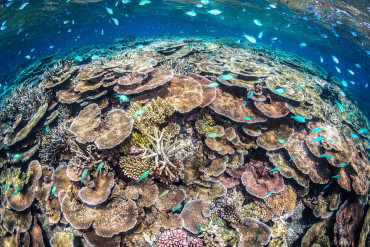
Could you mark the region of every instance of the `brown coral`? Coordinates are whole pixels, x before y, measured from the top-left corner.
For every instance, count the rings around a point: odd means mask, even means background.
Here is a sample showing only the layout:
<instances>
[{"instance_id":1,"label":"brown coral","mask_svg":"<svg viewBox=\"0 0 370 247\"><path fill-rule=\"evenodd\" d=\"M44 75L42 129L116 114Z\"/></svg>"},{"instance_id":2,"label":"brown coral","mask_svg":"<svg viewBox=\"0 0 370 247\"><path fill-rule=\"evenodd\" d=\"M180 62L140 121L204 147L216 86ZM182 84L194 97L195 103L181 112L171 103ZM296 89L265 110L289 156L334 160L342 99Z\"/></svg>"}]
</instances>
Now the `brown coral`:
<instances>
[{"instance_id":1,"label":"brown coral","mask_svg":"<svg viewBox=\"0 0 370 247\"><path fill-rule=\"evenodd\" d=\"M79 190L78 195L82 202L83 202L89 205L97 205L102 203L106 201L108 198L110 194L111 190L114 185L114 174L111 172L107 174L99 173L97 177L94 182L94 186L93 188L85 187Z\"/></svg>"},{"instance_id":2,"label":"brown coral","mask_svg":"<svg viewBox=\"0 0 370 247\"><path fill-rule=\"evenodd\" d=\"M270 228L265 224L253 218L249 217L245 218L244 218L239 222L241 223L233 223L232 225L240 234L240 240L238 244L239 247L244 247L251 246L251 243L255 243L257 238L257 245L266 245L270 241L271 235L272 233Z\"/></svg>"},{"instance_id":3,"label":"brown coral","mask_svg":"<svg viewBox=\"0 0 370 247\"><path fill-rule=\"evenodd\" d=\"M204 87L212 83L211 81L204 77L194 73L188 73L187 76L189 76L196 80L202 87L203 92L202 96L203 100L200 106L201 107L205 107L209 105L215 100L216 96L216 88L212 87Z\"/></svg>"},{"instance_id":4,"label":"brown coral","mask_svg":"<svg viewBox=\"0 0 370 247\"><path fill-rule=\"evenodd\" d=\"M189 231L195 234L199 231L201 225L205 226L209 224L209 218L211 214L211 209L212 205L211 203L207 203L201 200L192 200L188 202L187 202L184 207L180 215L184 220L184 228Z\"/></svg>"}]
</instances>

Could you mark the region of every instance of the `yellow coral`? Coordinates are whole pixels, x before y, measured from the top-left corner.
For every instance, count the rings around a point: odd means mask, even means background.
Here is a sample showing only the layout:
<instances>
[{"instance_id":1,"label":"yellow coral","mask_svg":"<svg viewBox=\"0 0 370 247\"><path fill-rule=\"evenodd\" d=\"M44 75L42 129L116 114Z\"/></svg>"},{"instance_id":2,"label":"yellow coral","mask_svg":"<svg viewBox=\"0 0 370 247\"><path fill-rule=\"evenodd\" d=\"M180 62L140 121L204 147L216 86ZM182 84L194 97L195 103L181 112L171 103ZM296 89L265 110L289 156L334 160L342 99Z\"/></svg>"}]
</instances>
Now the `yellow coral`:
<instances>
[{"instance_id":1,"label":"yellow coral","mask_svg":"<svg viewBox=\"0 0 370 247\"><path fill-rule=\"evenodd\" d=\"M132 178L136 179L136 180L140 178L145 171L151 170L155 166L154 165L151 159L143 159L139 156L136 156L131 155L127 156L121 156L119 162L119 164L123 171L125 175Z\"/></svg>"},{"instance_id":2,"label":"yellow coral","mask_svg":"<svg viewBox=\"0 0 370 247\"><path fill-rule=\"evenodd\" d=\"M124 141L121 145L120 148L120 152L126 155L130 152L132 146L143 147L145 147L150 144L150 141L148 136L140 134L141 133L136 132L132 132L131 136Z\"/></svg>"},{"instance_id":3,"label":"yellow coral","mask_svg":"<svg viewBox=\"0 0 370 247\"><path fill-rule=\"evenodd\" d=\"M285 238L284 237L286 234L288 230L288 228L286 224L283 220L279 219L275 221L273 226L271 228L273 237L269 243L268 247L274 247L287 246L287 243Z\"/></svg>"},{"instance_id":4,"label":"yellow coral","mask_svg":"<svg viewBox=\"0 0 370 247\"><path fill-rule=\"evenodd\" d=\"M159 125L165 123L165 118L172 115L175 111L174 106L168 101L159 97L155 101L153 98L149 105L143 106L137 102L132 103L129 110L127 111L130 115L140 109L145 110L145 113L141 115L134 115L133 117L135 121L133 126L143 134L147 135L148 134L153 135L155 129L158 129Z\"/></svg>"},{"instance_id":5,"label":"yellow coral","mask_svg":"<svg viewBox=\"0 0 370 247\"><path fill-rule=\"evenodd\" d=\"M27 184L32 174L32 170L27 172L28 173L22 172L20 168L10 167L11 168L6 168L2 170L0 177L0 182L3 186L1 188L2 192L5 193L5 184L7 183L8 184L8 188L15 188L13 189L19 188L21 191L25 184Z\"/></svg>"},{"instance_id":6,"label":"yellow coral","mask_svg":"<svg viewBox=\"0 0 370 247\"><path fill-rule=\"evenodd\" d=\"M260 206L253 202L250 203L245 205L241 208L240 213L241 218L252 217L259 220L262 218L263 214L262 208Z\"/></svg>"}]
</instances>

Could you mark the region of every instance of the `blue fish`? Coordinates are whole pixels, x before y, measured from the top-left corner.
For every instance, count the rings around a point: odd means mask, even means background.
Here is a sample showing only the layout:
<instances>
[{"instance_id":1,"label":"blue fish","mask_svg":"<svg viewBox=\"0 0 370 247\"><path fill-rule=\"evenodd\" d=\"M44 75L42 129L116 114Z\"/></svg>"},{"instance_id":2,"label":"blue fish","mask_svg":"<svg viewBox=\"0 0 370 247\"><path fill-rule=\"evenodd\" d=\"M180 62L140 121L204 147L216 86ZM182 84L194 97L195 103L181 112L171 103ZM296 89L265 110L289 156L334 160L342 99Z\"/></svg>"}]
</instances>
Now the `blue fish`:
<instances>
[{"instance_id":1,"label":"blue fish","mask_svg":"<svg viewBox=\"0 0 370 247\"><path fill-rule=\"evenodd\" d=\"M341 164L337 164L340 166L346 166L346 163L339 163Z\"/></svg>"},{"instance_id":2,"label":"blue fish","mask_svg":"<svg viewBox=\"0 0 370 247\"><path fill-rule=\"evenodd\" d=\"M287 141L284 139L278 139L277 141L281 143L285 143Z\"/></svg>"},{"instance_id":3,"label":"blue fish","mask_svg":"<svg viewBox=\"0 0 370 247\"><path fill-rule=\"evenodd\" d=\"M196 235L199 235L200 234L202 229L201 224L199 224L199 229Z\"/></svg>"},{"instance_id":4,"label":"blue fish","mask_svg":"<svg viewBox=\"0 0 370 247\"><path fill-rule=\"evenodd\" d=\"M21 157L21 154L14 154L13 157L13 159L17 159Z\"/></svg>"},{"instance_id":5,"label":"blue fish","mask_svg":"<svg viewBox=\"0 0 370 247\"><path fill-rule=\"evenodd\" d=\"M321 154L323 155L318 156L319 158L326 157L326 154Z\"/></svg>"},{"instance_id":6,"label":"blue fish","mask_svg":"<svg viewBox=\"0 0 370 247\"><path fill-rule=\"evenodd\" d=\"M85 169L82 174L81 179L81 181L82 183L87 174L88 170L89 169Z\"/></svg>"},{"instance_id":7,"label":"blue fish","mask_svg":"<svg viewBox=\"0 0 370 247\"><path fill-rule=\"evenodd\" d=\"M134 116L137 115L137 116L142 115L147 111L143 109L140 109L131 114Z\"/></svg>"},{"instance_id":8,"label":"blue fish","mask_svg":"<svg viewBox=\"0 0 370 247\"><path fill-rule=\"evenodd\" d=\"M211 83L205 86L206 87L216 87L220 84L216 82L212 82L214 83Z\"/></svg>"},{"instance_id":9,"label":"blue fish","mask_svg":"<svg viewBox=\"0 0 370 247\"><path fill-rule=\"evenodd\" d=\"M5 187L5 191L7 191L8 187L8 183L6 181Z\"/></svg>"},{"instance_id":10,"label":"blue fish","mask_svg":"<svg viewBox=\"0 0 370 247\"><path fill-rule=\"evenodd\" d=\"M358 135L354 133L350 133L350 135L354 138L358 138Z\"/></svg>"},{"instance_id":11,"label":"blue fish","mask_svg":"<svg viewBox=\"0 0 370 247\"><path fill-rule=\"evenodd\" d=\"M49 131L49 126L48 124L45 128L46 131Z\"/></svg>"},{"instance_id":12,"label":"blue fish","mask_svg":"<svg viewBox=\"0 0 370 247\"><path fill-rule=\"evenodd\" d=\"M227 80L229 80L233 79L233 76L229 74L225 75L219 76L219 78Z\"/></svg>"},{"instance_id":13,"label":"blue fish","mask_svg":"<svg viewBox=\"0 0 370 247\"><path fill-rule=\"evenodd\" d=\"M246 101L241 105L245 106L247 103L247 101Z\"/></svg>"},{"instance_id":14,"label":"blue fish","mask_svg":"<svg viewBox=\"0 0 370 247\"><path fill-rule=\"evenodd\" d=\"M141 175L141 177L136 181L138 182L142 180L143 179L148 176L149 172L149 170L145 172Z\"/></svg>"},{"instance_id":15,"label":"blue fish","mask_svg":"<svg viewBox=\"0 0 370 247\"><path fill-rule=\"evenodd\" d=\"M294 155L292 158L291 156L291 158L288 162L292 161L295 157Z\"/></svg>"},{"instance_id":16,"label":"blue fish","mask_svg":"<svg viewBox=\"0 0 370 247\"><path fill-rule=\"evenodd\" d=\"M248 99L252 97L254 93L252 90L248 95L247 97Z\"/></svg>"},{"instance_id":17,"label":"blue fish","mask_svg":"<svg viewBox=\"0 0 370 247\"><path fill-rule=\"evenodd\" d=\"M352 120L352 116L348 113L347 114L348 118L351 120Z\"/></svg>"},{"instance_id":18,"label":"blue fish","mask_svg":"<svg viewBox=\"0 0 370 247\"><path fill-rule=\"evenodd\" d=\"M219 136L218 135L217 133L216 133L210 133L212 134L207 134L206 137L214 138Z\"/></svg>"},{"instance_id":19,"label":"blue fish","mask_svg":"<svg viewBox=\"0 0 370 247\"><path fill-rule=\"evenodd\" d=\"M53 186L51 192L51 196L53 196L55 192L56 188L56 186Z\"/></svg>"},{"instance_id":20,"label":"blue fish","mask_svg":"<svg viewBox=\"0 0 370 247\"><path fill-rule=\"evenodd\" d=\"M338 175L335 175L331 177L336 179L340 177L339 173Z\"/></svg>"},{"instance_id":21,"label":"blue fish","mask_svg":"<svg viewBox=\"0 0 370 247\"><path fill-rule=\"evenodd\" d=\"M278 88L278 89L273 90L273 92L280 94L284 93L286 91L282 88Z\"/></svg>"},{"instance_id":22,"label":"blue fish","mask_svg":"<svg viewBox=\"0 0 370 247\"><path fill-rule=\"evenodd\" d=\"M316 138L311 141L311 143L316 142L323 140L323 138L324 137L320 136Z\"/></svg>"},{"instance_id":23,"label":"blue fish","mask_svg":"<svg viewBox=\"0 0 370 247\"><path fill-rule=\"evenodd\" d=\"M251 117L243 117L243 119L247 120L251 120Z\"/></svg>"},{"instance_id":24,"label":"blue fish","mask_svg":"<svg viewBox=\"0 0 370 247\"><path fill-rule=\"evenodd\" d=\"M326 190L329 186L330 188L330 184L329 184L325 186L322 191Z\"/></svg>"},{"instance_id":25,"label":"blue fish","mask_svg":"<svg viewBox=\"0 0 370 247\"><path fill-rule=\"evenodd\" d=\"M327 140L331 143L333 143L333 140L329 139Z\"/></svg>"},{"instance_id":26,"label":"blue fish","mask_svg":"<svg viewBox=\"0 0 370 247\"><path fill-rule=\"evenodd\" d=\"M358 132L361 134L365 134L369 131L365 128L361 128Z\"/></svg>"},{"instance_id":27,"label":"blue fish","mask_svg":"<svg viewBox=\"0 0 370 247\"><path fill-rule=\"evenodd\" d=\"M165 190L158 198L158 199L165 195L169 192L169 190Z\"/></svg>"},{"instance_id":28,"label":"blue fish","mask_svg":"<svg viewBox=\"0 0 370 247\"><path fill-rule=\"evenodd\" d=\"M18 187L17 187L14 192L14 195L18 195L17 194L20 188Z\"/></svg>"},{"instance_id":29,"label":"blue fish","mask_svg":"<svg viewBox=\"0 0 370 247\"><path fill-rule=\"evenodd\" d=\"M304 123L306 122L306 119L304 117L300 116L292 116L289 118L296 120L297 122Z\"/></svg>"},{"instance_id":30,"label":"blue fish","mask_svg":"<svg viewBox=\"0 0 370 247\"><path fill-rule=\"evenodd\" d=\"M262 197L265 198L270 195L275 191L273 190L270 191L265 195Z\"/></svg>"},{"instance_id":31,"label":"blue fish","mask_svg":"<svg viewBox=\"0 0 370 247\"><path fill-rule=\"evenodd\" d=\"M104 165L104 162L102 162L98 165L95 175L99 172Z\"/></svg>"},{"instance_id":32,"label":"blue fish","mask_svg":"<svg viewBox=\"0 0 370 247\"><path fill-rule=\"evenodd\" d=\"M320 130L320 128L318 127L313 127L313 128L309 130L316 132Z\"/></svg>"},{"instance_id":33,"label":"blue fish","mask_svg":"<svg viewBox=\"0 0 370 247\"><path fill-rule=\"evenodd\" d=\"M333 101L336 103L338 107L341 112L344 112L344 109L341 103L340 104L337 100Z\"/></svg>"},{"instance_id":34,"label":"blue fish","mask_svg":"<svg viewBox=\"0 0 370 247\"><path fill-rule=\"evenodd\" d=\"M326 157L327 159L331 159L333 157L331 155L327 155Z\"/></svg>"},{"instance_id":35,"label":"blue fish","mask_svg":"<svg viewBox=\"0 0 370 247\"><path fill-rule=\"evenodd\" d=\"M214 222L210 225L215 225L216 224L222 220L222 218L217 219L215 222Z\"/></svg>"},{"instance_id":36,"label":"blue fish","mask_svg":"<svg viewBox=\"0 0 370 247\"><path fill-rule=\"evenodd\" d=\"M279 167L281 166L278 166L274 168L269 170L268 172L271 172L276 171L281 168Z\"/></svg>"},{"instance_id":37,"label":"blue fish","mask_svg":"<svg viewBox=\"0 0 370 247\"><path fill-rule=\"evenodd\" d=\"M173 213L182 207L182 204L179 205L172 210L169 214L172 214Z\"/></svg>"},{"instance_id":38,"label":"blue fish","mask_svg":"<svg viewBox=\"0 0 370 247\"><path fill-rule=\"evenodd\" d=\"M127 95L123 94L115 94L115 97L119 98L120 104L123 102L127 102L130 101L130 100Z\"/></svg>"}]
</instances>

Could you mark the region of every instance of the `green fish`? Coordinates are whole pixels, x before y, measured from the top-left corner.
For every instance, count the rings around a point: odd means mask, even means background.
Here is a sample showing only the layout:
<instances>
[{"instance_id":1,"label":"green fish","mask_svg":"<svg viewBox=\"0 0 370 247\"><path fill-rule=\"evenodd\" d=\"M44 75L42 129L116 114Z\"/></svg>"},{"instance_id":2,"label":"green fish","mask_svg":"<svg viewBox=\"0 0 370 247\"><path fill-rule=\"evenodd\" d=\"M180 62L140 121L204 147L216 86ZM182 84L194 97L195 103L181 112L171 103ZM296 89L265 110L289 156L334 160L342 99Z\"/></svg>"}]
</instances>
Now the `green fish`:
<instances>
[{"instance_id":1,"label":"green fish","mask_svg":"<svg viewBox=\"0 0 370 247\"><path fill-rule=\"evenodd\" d=\"M115 94L115 97L119 98L120 104L123 102L129 102L130 100L127 95L123 94Z\"/></svg>"},{"instance_id":2,"label":"green fish","mask_svg":"<svg viewBox=\"0 0 370 247\"><path fill-rule=\"evenodd\" d=\"M320 130L320 128L318 127L313 127L313 128L309 130L316 132Z\"/></svg>"},{"instance_id":3,"label":"green fish","mask_svg":"<svg viewBox=\"0 0 370 247\"><path fill-rule=\"evenodd\" d=\"M252 90L247 96L248 99L252 97L254 93Z\"/></svg>"},{"instance_id":4,"label":"green fish","mask_svg":"<svg viewBox=\"0 0 370 247\"><path fill-rule=\"evenodd\" d=\"M219 76L219 78L227 80L229 80L233 79L233 76L229 74L225 75Z\"/></svg>"},{"instance_id":5,"label":"green fish","mask_svg":"<svg viewBox=\"0 0 370 247\"><path fill-rule=\"evenodd\" d=\"M46 125L45 130L45 131L49 131L49 125Z\"/></svg>"},{"instance_id":6,"label":"green fish","mask_svg":"<svg viewBox=\"0 0 370 247\"><path fill-rule=\"evenodd\" d=\"M6 181L5 187L5 191L7 191L8 187L8 183Z\"/></svg>"},{"instance_id":7,"label":"green fish","mask_svg":"<svg viewBox=\"0 0 370 247\"><path fill-rule=\"evenodd\" d=\"M149 246L151 247L155 246L156 242L154 242Z\"/></svg>"},{"instance_id":8,"label":"green fish","mask_svg":"<svg viewBox=\"0 0 370 247\"><path fill-rule=\"evenodd\" d=\"M333 101L336 103L338 107L341 112L344 112L344 109L341 103L340 104L337 100Z\"/></svg>"},{"instance_id":9,"label":"green fish","mask_svg":"<svg viewBox=\"0 0 370 247\"><path fill-rule=\"evenodd\" d=\"M328 159L331 159L332 157L333 156L329 155L325 157Z\"/></svg>"},{"instance_id":10,"label":"green fish","mask_svg":"<svg viewBox=\"0 0 370 247\"><path fill-rule=\"evenodd\" d=\"M104 162L101 162L98 166L95 174L95 176L104 165Z\"/></svg>"},{"instance_id":11,"label":"green fish","mask_svg":"<svg viewBox=\"0 0 370 247\"><path fill-rule=\"evenodd\" d=\"M223 219L221 218L218 219L214 222L210 225L214 225L218 223Z\"/></svg>"},{"instance_id":12,"label":"green fish","mask_svg":"<svg viewBox=\"0 0 370 247\"><path fill-rule=\"evenodd\" d=\"M87 174L88 170L89 169L85 169L82 174L81 181L82 183Z\"/></svg>"},{"instance_id":13,"label":"green fish","mask_svg":"<svg viewBox=\"0 0 370 247\"><path fill-rule=\"evenodd\" d=\"M143 45L141 44L137 45L136 48L138 48L138 49L143 47Z\"/></svg>"},{"instance_id":14,"label":"green fish","mask_svg":"<svg viewBox=\"0 0 370 247\"><path fill-rule=\"evenodd\" d=\"M243 119L247 120L251 120L251 117L243 117Z\"/></svg>"},{"instance_id":15,"label":"green fish","mask_svg":"<svg viewBox=\"0 0 370 247\"><path fill-rule=\"evenodd\" d=\"M277 141L281 143L285 143L287 141L284 139L278 139Z\"/></svg>"},{"instance_id":16,"label":"green fish","mask_svg":"<svg viewBox=\"0 0 370 247\"><path fill-rule=\"evenodd\" d=\"M337 164L340 166L346 166L346 163L339 163L341 164Z\"/></svg>"},{"instance_id":17,"label":"green fish","mask_svg":"<svg viewBox=\"0 0 370 247\"><path fill-rule=\"evenodd\" d=\"M331 177L335 179L336 179L340 177L339 173L338 175L335 175Z\"/></svg>"},{"instance_id":18,"label":"green fish","mask_svg":"<svg viewBox=\"0 0 370 247\"><path fill-rule=\"evenodd\" d=\"M328 139L328 140L331 144L333 141L334 140Z\"/></svg>"},{"instance_id":19,"label":"green fish","mask_svg":"<svg viewBox=\"0 0 370 247\"><path fill-rule=\"evenodd\" d=\"M199 235L201 233L202 227L201 229L201 224L199 224L199 229L196 235Z\"/></svg>"},{"instance_id":20,"label":"green fish","mask_svg":"<svg viewBox=\"0 0 370 247\"><path fill-rule=\"evenodd\" d=\"M352 120L352 116L348 113L347 114L348 118L351 120Z\"/></svg>"},{"instance_id":21,"label":"green fish","mask_svg":"<svg viewBox=\"0 0 370 247\"><path fill-rule=\"evenodd\" d=\"M292 158L291 156L291 158L288 162L292 161L295 157L294 155Z\"/></svg>"},{"instance_id":22,"label":"green fish","mask_svg":"<svg viewBox=\"0 0 370 247\"><path fill-rule=\"evenodd\" d=\"M319 158L326 157L326 154L321 154L323 155L318 156Z\"/></svg>"},{"instance_id":23,"label":"green fish","mask_svg":"<svg viewBox=\"0 0 370 247\"><path fill-rule=\"evenodd\" d=\"M14 195L18 195L17 194L20 188L18 187L17 187L14 192Z\"/></svg>"},{"instance_id":24,"label":"green fish","mask_svg":"<svg viewBox=\"0 0 370 247\"><path fill-rule=\"evenodd\" d=\"M113 198L113 199L122 201L124 199L117 197Z\"/></svg>"},{"instance_id":25,"label":"green fish","mask_svg":"<svg viewBox=\"0 0 370 247\"><path fill-rule=\"evenodd\" d=\"M280 167L281 166L278 166L268 171L269 172L277 171Z\"/></svg>"},{"instance_id":26,"label":"green fish","mask_svg":"<svg viewBox=\"0 0 370 247\"><path fill-rule=\"evenodd\" d=\"M263 198L265 198L274 192L274 190L269 191L265 196L264 194Z\"/></svg>"},{"instance_id":27,"label":"green fish","mask_svg":"<svg viewBox=\"0 0 370 247\"><path fill-rule=\"evenodd\" d=\"M247 103L247 101L246 101L241 105L245 106Z\"/></svg>"},{"instance_id":28,"label":"green fish","mask_svg":"<svg viewBox=\"0 0 370 247\"><path fill-rule=\"evenodd\" d=\"M148 176L149 172L149 170L145 172L141 175L141 177L136 181L138 182L142 180L143 179Z\"/></svg>"},{"instance_id":29,"label":"green fish","mask_svg":"<svg viewBox=\"0 0 370 247\"><path fill-rule=\"evenodd\" d=\"M53 196L56 189L56 186L53 186L51 192L51 196Z\"/></svg>"},{"instance_id":30,"label":"green fish","mask_svg":"<svg viewBox=\"0 0 370 247\"><path fill-rule=\"evenodd\" d=\"M213 138L218 137L218 134L216 133L213 133L206 135L206 137L210 137Z\"/></svg>"},{"instance_id":31,"label":"green fish","mask_svg":"<svg viewBox=\"0 0 370 247\"><path fill-rule=\"evenodd\" d=\"M182 207L182 204L179 205L172 210L169 214L169 215L173 213Z\"/></svg>"},{"instance_id":32,"label":"green fish","mask_svg":"<svg viewBox=\"0 0 370 247\"><path fill-rule=\"evenodd\" d=\"M365 134L369 131L365 128L361 128L358 132L361 134Z\"/></svg>"},{"instance_id":33,"label":"green fish","mask_svg":"<svg viewBox=\"0 0 370 247\"><path fill-rule=\"evenodd\" d=\"M306 119L304 117L300 116L292 116L289 118L291 118L297 121L297 122L304 123L306 122Z\"/></svg>"},{"instance_id":34,"label":"green fish","mask_svg":"<svg viewBox=\"0 0 370 247\"><path fill-rule=\"evenodd\" d=\"M14 154L13 157L13 159L17 159L21 157L21 154Z\"/></svg>"},{"instance_id":35,"label":"green fish","mask_svg":"<svg viewBox=\"0 0 370 247\"><path fill-rule=\"evenodd\" d=\"M259 234L256 235L255 243L254 244L256 245L258 241L259 237Z\"/></svg>"},{"instance_id":36,"label":"green fish","mask_svg":"<svg viewBox=\"0 0 370 247\"><path fill-rule=\"evenodd\" d=\"M316 142L323 140L323 138L324 137L320 136L316 138L311 141L311 143Z\"/></svg>"},{"instance_id":37,"label":"green fish","mask_svg":"<svg viewBox=\"0 0 370 247\"><path fill-rule=\"evenodd\" d=\"M150 61L146 60L146 62L150 65L151 65L155 62L154 61Z\"/></svg>"},{"instance_id":38,"label":"green fish","mask_svg":"<svg viewBox=\"0 0 370 247\"><path fill-rule=\"evenodd\" d=\"M169 192L169 190L165 190L158 198L158 199L165 195Z\"/></svg>"},{"instance_id":39,"label":"green fish","mask_svg":"<svg viewBox=\"0 0 370 247\"><path fill-rule=\"evenodd\" d=\"M134 116L137 115L138 116L143 114L147 111L143 109L140 109L131 114Z\"/></svg>"},{"instance_id":40,"label":"green fish","mask_svg":"<svg viewBox=\"0 0 370 247\"><path fill-rule=\"evenodd\" d=\"M216 87L220 84L216 82L212 82L214 83L211 83L205 86L206 87Z\"/></svg>"},{"instance_id":41,"label":"green fish","mask_svg":"<svg viewBox=\"0 0 370 247\"><path fill-rule=\"evenodd\" d=\"M286 91L282 88L278 88L278 89L273 90L273 92L280 94L284 93Z\"/></svg>"}]
</instances>

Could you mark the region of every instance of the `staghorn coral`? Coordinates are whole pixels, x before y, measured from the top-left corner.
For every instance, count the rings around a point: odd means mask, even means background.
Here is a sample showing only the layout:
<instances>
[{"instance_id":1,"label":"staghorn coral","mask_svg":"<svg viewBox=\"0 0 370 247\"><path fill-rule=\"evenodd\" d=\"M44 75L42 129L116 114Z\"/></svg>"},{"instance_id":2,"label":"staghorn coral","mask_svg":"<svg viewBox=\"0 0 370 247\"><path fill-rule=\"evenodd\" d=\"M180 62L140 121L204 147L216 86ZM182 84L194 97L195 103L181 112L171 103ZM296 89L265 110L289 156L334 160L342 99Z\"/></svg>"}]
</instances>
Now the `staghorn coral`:
<instances>
[{"instance_id":1,"label":"staghorn coral","mask_svg":"<svg viewBox=\"0 0 370 247\"><path fill-rule=\"evenodd\" d=\"M168 101L159 97L157 99L153 99L147 106L143 106L139 103L135 102L131 104L130 109L127 111L130 115L140 109L145 110L145 113L139 116L137 115L133 116L134 120L134 125L135 129L139 130L142 134L146 135L150 134L153 135L156 128L161 124L165 123L165 118L172 115L175 110L174 106Z\"/></svg>"},{"instance_id":2,"label":"staghorn coral","mask_svg":"<svg viewBox=\"0 0 370 247\"><path fill-rule=\"evenodd\" d=\"M183 142L176 139L172 140L173 139L167 139L164 134L164 129L160 133L157 128L153 136L149 135L152 147L148 147L144 149L144 153L142 155L142 159L154 159L155 167L157 176L161 176L168 177L167 181L171 181L176 178L178 178L180 172L182 168L181 162L175 159L176 153L182 149L184 145Z\"/></svg>"},{"instance_id":3,"label":"staghorn coral","mask_svg":"<svg viewBox=\"0 0 370 247\"><path fill-rule=\"evenodd\" d=\"M41 79L42 79L40 86L42 88L48 89L46 88L52 88L60 85L64 83L69 80L72 76L78 72L78 68L76 67L72 67L73 60L72 59L66 60L61 60L57 61L53 67L54 68L48 68L43 74Z\"/></svg>"}]
</instances>

